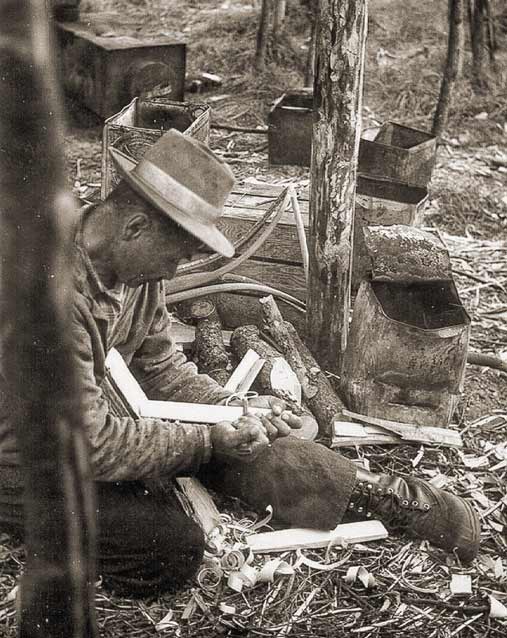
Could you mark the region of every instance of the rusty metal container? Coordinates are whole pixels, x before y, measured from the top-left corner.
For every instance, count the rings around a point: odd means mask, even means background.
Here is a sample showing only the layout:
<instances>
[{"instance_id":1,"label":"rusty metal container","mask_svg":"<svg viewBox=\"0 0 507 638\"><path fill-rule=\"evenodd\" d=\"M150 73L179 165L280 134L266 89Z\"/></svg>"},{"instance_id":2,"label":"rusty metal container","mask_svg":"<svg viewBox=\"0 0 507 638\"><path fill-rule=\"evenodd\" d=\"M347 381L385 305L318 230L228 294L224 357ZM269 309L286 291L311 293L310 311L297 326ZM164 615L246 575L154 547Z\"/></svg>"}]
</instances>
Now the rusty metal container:
<instances>
[{"instance_id":1,"label":"rusty metal container","mask_svg":"<svg viewBox=\"0 0 507 638\"><path fill-rule=\"evenodd\" d=\"M309 166L311 162L311 154L313 115L313 91L309 89L300 89L287 92L275 101L268 115L268 151L269 163L274 165L287 164Z\"/></svg>"},{"instance_id":2,"label":"rusty metal container","mask_svg":"<svg viewBox=\"0 0 507 638\"><path fill-rule=\"evenodd\" d=\"M372 262L372 280L362 282L355 300L348 342L343 363L341 388L348 407L356 412L395 421L430 426L448 426L462 392L470 330L470 319L460 301L452 276L448 253L439 238L421 230L399 226L367 228L366 240Z\"/></svg>"},{"instance_id":3,"label":"rusty metal container","mask_svg":"<svg viewBox=\"0 0 507 638\"><path fill-rule=\"evenodd\" d=\"M362 137L359 149L358 172L363 175L396 181L423 188L427 187L431 177L436 155L436 138L429 133L392 122L385 122L372 140Z\"/></svg>"},{"instance_id":4,"label":"rusty metal container","mask_svg":"<svg viewBox=\"0 0 507 638\"><path fill-rule=\"evenodd\" d=\"M99 116L106 118L116 113L136 96L152 97L158 94L173 100L183 100L186 62L186 43L175 36L138 36L136 26L117 14L104 13L82 15L78 21L57 22L56 27L62 85L67 92Z\"/></svg>"},{"instance_id":5,"label":"rusty metal container","mask_svg":"<svg viewBox=\"0 0 507 638\"><path fill-rule=\"evenodd\" d=\"M368 226L387 226L397 224L402 224L410 226L420 226L423 220L424 210L428 200L428 189L397 182L358 175L356 189L355 215L354 228L352 280L352 290L357 290L362 280L367 277L370 263L364 240L363 229Z\"/></svg>"},{"instance_id":6,"label":"rusty metal container","mask_svg":"<svg viewBox=\"0 0 507 638\"><path fill-rule=\"evenodd\" d=\"M137 161L141 158L149 147L158 140L165 131L174 128L207 144L209 140L210 106L206 104L187 102L175 102L164 98L144 99L135 98L118 113L106 120L103 132L102 157L102 173L101 194L102 200L107 196L117 182L115 168L109 153L109 148L113 147L123 151Z\"/></svg>"}]
</instances>

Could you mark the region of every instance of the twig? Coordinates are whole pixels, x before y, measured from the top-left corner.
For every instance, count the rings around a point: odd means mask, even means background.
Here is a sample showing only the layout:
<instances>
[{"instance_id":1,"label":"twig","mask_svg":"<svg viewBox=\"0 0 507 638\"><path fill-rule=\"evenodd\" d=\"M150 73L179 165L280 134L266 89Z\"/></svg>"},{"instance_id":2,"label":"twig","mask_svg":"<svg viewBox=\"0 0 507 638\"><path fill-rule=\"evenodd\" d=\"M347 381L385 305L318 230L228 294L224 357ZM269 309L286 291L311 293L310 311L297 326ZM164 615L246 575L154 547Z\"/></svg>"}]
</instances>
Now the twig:
<instances>
[{"instance_id":1,"label":"twig","mask_svg":"<svg viewBox=\"0 0 507 638\"><path fill-rule=\"evenodd\" d=\"M507 362L495 355L482 353L474 351L469 351L467 355L467 362L473 365L477 365L499 370L507 373Z\"/></svg>"},{"instance_id":2,"label":"twig","mask_svg":"<svg viewBox=\"0 0 507 638\"><path fill-rule=\"evenodd\" d=\"M238 132L249 134L268 134L268 128L261 129L257 128L252 128L221 124L211 123L210 126L211 128L229 131Z\"/></svg>"},{"instance_id":3,"label":"twig","mask_svg":"<svg viewBox=\"0 0 507 638\"><path fill-rule=\"evenodd\" d=\"M309 277L309 255L304 225L296 192L293 186L289 186L290 195L292 208L295 219L298 238L299 241L306 284L308 283Z\"/></svg>"}]
</instances>

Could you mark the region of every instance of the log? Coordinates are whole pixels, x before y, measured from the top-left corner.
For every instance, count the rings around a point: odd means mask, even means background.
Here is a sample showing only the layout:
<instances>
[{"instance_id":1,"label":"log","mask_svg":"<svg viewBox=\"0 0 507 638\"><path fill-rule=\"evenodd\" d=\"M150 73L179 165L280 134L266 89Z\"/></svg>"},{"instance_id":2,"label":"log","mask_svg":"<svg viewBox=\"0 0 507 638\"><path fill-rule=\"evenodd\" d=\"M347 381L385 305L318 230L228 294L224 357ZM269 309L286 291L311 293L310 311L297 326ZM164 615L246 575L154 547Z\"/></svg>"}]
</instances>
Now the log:
<instances>
[{"instance_id":1,"label":"log","mask_svg":"<svg viewBox=\"0 0 507 638\"><path fill-rule=\"evenodd\" d=\"M193 351L193 358L200 372L207 374L224 387L230 375L230 362L223 338L222 327L218 314L213 303L206 299L200 299L192 304L190 312L192 320L196 321L195 337Z\"/></svg>"},{"instance_id":2,"label":"log","mask_svg":"<svg viewBox=\"0 0 507 638\"><path fill-rule=\"evenodd\" d=\"M307 347L302 341L294 327L283 318L272 296L258 300L262 307L264 326L265 330L273 339L297 376L302 388L303 399L317 420L319 427L319 434L326 439L330 439L334 420L340 419L344 406L342 402L332 387L330 382Z\"/></svg>"},{"instance_id":3,"label":"log","mask_svg":"<svg viewBox=\"0 0 507 638\"><path fill-rule=\"evenodd\" d=\"M80 387L73 359L71 319L72 297L72 233L77 212L64 175L63 136L58 123L63 120L60 110L46 3L39 0L4 0L0 4L0 76L1 80L0 121L0 184L2 253L0 321L2 326L1 364L3 391L19 405L16 436L23 469L26 564L21 580L18 631L19 638L90 638L97 635L94 611L94 570L95 510L86 436L82 422Z\"/></svg>"}]
</instances>

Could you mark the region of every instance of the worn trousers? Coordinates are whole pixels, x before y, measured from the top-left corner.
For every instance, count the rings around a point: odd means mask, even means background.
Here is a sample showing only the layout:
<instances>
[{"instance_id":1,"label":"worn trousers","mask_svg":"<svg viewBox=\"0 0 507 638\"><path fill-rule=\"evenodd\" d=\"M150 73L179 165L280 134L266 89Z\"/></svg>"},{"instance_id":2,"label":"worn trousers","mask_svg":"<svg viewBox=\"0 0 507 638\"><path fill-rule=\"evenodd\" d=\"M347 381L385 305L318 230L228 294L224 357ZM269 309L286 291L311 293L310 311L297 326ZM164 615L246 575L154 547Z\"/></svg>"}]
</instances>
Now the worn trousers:
<instances>
[{"instance_id":1,"label":"worn trousers","mask_svg":"<svg viewBox=\"0 0 507 638\"><path fill-rule=\"evenodd\" d=\"M98 570L105 586L120 594L132 596L148 596L180 587L195 574L202 560L205 544L203 533L196 523L185 514L176 496L153 489L142 481L96 482L97 525L98 529L97 556ZM262 514L268 505L272 505L276 521L288 526L331 530L343 519L355 482L356 468L350 461L321 445L291 437L278 440L251 463L209 463L202 468L198 476L206 486L222 494L238 498L250 508ZM0 530L23 535L22 489L17 480L9 479L8 468L0 468Z\"/></svg>"}]
</instances>

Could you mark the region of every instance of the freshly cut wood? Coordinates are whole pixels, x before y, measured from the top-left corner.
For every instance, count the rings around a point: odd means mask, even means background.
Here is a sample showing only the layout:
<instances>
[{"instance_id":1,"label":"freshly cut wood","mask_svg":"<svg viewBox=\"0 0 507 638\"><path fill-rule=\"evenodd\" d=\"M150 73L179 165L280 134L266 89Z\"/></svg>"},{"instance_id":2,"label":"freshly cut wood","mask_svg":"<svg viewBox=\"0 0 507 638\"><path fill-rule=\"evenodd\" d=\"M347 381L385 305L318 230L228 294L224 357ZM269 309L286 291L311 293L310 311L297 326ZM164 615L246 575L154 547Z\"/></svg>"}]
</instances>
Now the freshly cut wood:
<instances>
[{"instance_id":1,"label":"freshly cut wood","mask_svg":"<svg viewBox=\"0 0 507 638\"><path fill-rule=\"evenodd\" d=\"M175 343L177 348L186 351L192 348L195 338L195 327L187 324L176 322L172 322L170 329L170 334ZM226 330L222 330L222 338L225 346L229 346L232 331Z\"/></svg>"},{"instance_id":2,"label":"freshly cut wood","mask_svg":"<svg viewBox=\"0 0 507 638\"><path fill-rule=\"evenodd\" d=\"M161 419L194 423L214 424L223 421L236 421L244 414L241 406L228 406L166 401L149 400L139 384L129 369L119 352L113 348L108 354L105 362L115 389L128 403L134 414L139 417ZM263 415L269 413L269 409L251 407L249 411L253 414Z\"/></svg>"},{"instance_id":3,"label":"freshly cut wood","mask_svg":"<svg viewBox=\"0 0 507 638\"><path fill-rule=\"evenodd\" d=\"M308 548L321 548L344 543L360 543L388 538L388 533L382 522L375 520L341 524L333 530L325 531L302 528L295 528L255 534L247 537L247 543L254 553L273 553Z\"/></svg>"},{"instance_id":4,"label":"freshly cut wood","mask_svg":"<svg viewBox=\"0 0 507 638\"><path fill-rule=\"evenodd\" d=\"M248 349L238 365L233 372L224 387L227 390L234 392L245 392L249 391L257 376L260 371L265 364L265 360L260 357L253 349Z\"/></svg>"},{"instance_id":5,"label":"freshly cut wood","mask_svg":"<svg viewBox=\"0 0 507 638\"><path fill-rule=\"evenodd\" d=\"M192 304L190 313L192 318L196 321L195 339L193 349L194 360L200 372L207 374L222 385L226 384L230 375L229 371L230 365L229 357L223 340L221 323L213 303L207 299L199 299Z\"/></svg>"},{"instance_id":6,"label":"freshly cut wood","mask_svg":"<svg viewBox=\"0 0 507 638\"><path fill-rule=\"evenodd\" d=\"M294 327L284 320L272 296L259 299L262 309L265 329L275 342L298 378L301 385L303 399L317 420L321 436L328 438L332 437L332 423L342 414L344 406L340 399L333 389L331 384L311 353L302 341Z\"/></svg>"},{"instance_id":7,"label":"freshly cut wood","mask_svg":"<svg viewBox=\"0 0 507 638\"><path fill-rule=\"evenodd\" d=\"M191 510L189 513L199 525L206 536L216 527L220 524L220 513L207 489L202 484L199 480L194 477L179 477L174 480L183 494L181 501L184 506L188 501L191 505Z\"/></svg>"},{"instance_id":8,"label":"freshly cut wood","mask_svg":"<svg viewBox=\"0 0 507 638\"><path fill-rule=\"evenodd\" d=\"M460 433L446 428L433 427L399 422L359 414L343 409L344 416L375 426L380 429L379 434L386 430L390 433L398 436L401 440L436 445L444 445L454 447L463 447L463 442ZM342 422L338 428L342 428L346 425L355 425L353 424L345 424ZM369 429L367 434L377 434Z\"/></svg>"}]
</instances>

